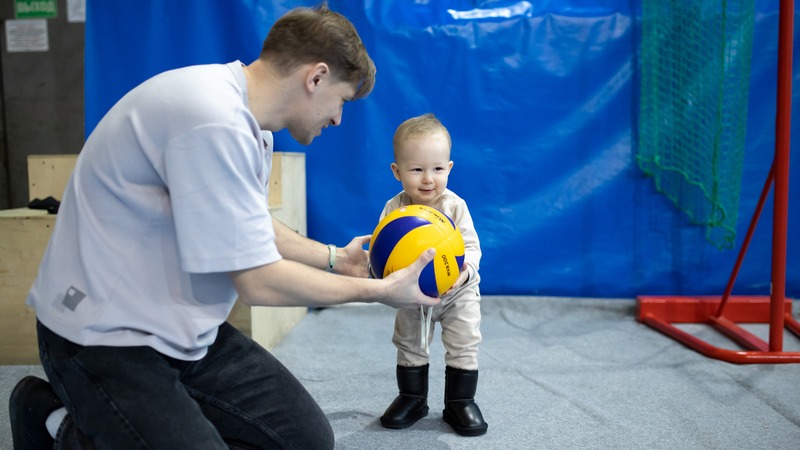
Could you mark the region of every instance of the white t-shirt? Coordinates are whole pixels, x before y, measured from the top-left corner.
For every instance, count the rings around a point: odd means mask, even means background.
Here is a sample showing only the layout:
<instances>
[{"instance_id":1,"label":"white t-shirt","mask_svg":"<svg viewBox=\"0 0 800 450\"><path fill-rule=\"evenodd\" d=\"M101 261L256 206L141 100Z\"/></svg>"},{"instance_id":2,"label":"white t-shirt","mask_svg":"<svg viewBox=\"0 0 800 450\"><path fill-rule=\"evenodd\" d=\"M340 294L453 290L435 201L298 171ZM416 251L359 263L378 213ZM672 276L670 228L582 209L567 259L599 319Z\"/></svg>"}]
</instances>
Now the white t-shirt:
<instances>
[{"instance_id":1,"label":"white t-shirt","mask_svg":"<svg viewBox=\"0 0 800 450\"><path fill-rule=\"evenodd\" d=\"M280 260L267 203L273 134L261 130L249 110L245 78L240 61L225 65L201 65L172 70L149 79L123 97L99 123L82 150L63 197L52 236L27 301L45 327L79 345L148 346L176 359L191 360L202 358L238 298L228 272L271 263Z\"/></svg>"}]
</instances>

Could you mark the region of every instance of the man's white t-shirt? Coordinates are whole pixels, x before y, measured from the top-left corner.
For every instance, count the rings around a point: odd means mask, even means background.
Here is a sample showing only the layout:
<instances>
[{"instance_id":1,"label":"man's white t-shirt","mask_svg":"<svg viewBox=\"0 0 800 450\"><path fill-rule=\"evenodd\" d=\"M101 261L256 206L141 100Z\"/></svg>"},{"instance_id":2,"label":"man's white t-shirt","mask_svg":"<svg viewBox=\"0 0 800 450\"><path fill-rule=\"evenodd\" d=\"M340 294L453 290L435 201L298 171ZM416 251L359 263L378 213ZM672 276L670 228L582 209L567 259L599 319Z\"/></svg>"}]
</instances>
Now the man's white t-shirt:
<instances>
[{"instance_id":1,"label":"man's white t-shirt","mask_svg":"<svg viewBox=\"0 0 800 450\"><path fill-rule=\"evenodd\" d=\"M271 263L280 260L267 203L273 134L261 130L250 112L242 64L238 61L225 65L201 65L172 70L149 79L123 97L99 123L82 150L62 200L54 230L27 302L35 309L38 320L61 336L79 345L149 346L168 356L185 360L199 360L216 338L217 328L226 319L238 296L227 272Z\"/></svg>"}]
</instances>

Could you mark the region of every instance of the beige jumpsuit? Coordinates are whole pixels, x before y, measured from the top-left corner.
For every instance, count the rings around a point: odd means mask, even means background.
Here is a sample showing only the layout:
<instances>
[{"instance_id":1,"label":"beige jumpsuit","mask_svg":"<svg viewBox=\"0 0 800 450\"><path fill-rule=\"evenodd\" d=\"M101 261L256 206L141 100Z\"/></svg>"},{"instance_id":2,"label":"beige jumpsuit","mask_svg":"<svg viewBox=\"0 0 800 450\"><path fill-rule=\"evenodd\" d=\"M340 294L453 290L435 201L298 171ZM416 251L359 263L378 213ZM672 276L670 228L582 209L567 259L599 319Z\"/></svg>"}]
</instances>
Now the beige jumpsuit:
<instances>
[{"instance_id":1,"label":"beige jumpsuit","mask_svg":"<svg viewBox=\"0 0 800 450\"><path fill-rule=\"evenodd\" d=\"M469 275L468 280L456 290L443 297L441 303L432 309L431 323L440 323L442 330L442 341L446 351L445 361L448 366L465 370L478 370L478 347L482 339L480 328L481 314L480 310L479 271L480 260L482 255L478 236L465 201L447 188L434 207L449 216L461 231L465 245L465 261ZM397 349L397 364L401 366L422 366L428 363L429 356L426 348L421 343L420 329L421 309L398 309L396 317L394 335L392 340ZM410 204L410 197L402 191L386 203L381 219L393 210ZM428 333L427 342L431 341L434 330L432 326ZM430 309L425 308L426 315Z\"/></svg>"}]
</instances>

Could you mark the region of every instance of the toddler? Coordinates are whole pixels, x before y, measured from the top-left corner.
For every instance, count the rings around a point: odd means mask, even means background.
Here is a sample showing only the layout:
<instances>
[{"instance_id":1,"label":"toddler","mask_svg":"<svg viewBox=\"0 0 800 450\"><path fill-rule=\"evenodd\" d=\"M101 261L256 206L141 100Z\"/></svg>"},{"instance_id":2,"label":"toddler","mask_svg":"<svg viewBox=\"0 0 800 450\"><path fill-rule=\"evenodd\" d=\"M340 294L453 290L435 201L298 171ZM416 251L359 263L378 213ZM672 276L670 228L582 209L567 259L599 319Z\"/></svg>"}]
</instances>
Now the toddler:
<instances>
[{"instance_id":1,"label":"toddler","mask_svg":"<svg viewBox=\"0 0 800 450\"><path fill-rule=\"evenodd\" d=\"M420 334L420 323L440 322L443 345L445 349L446 375L444 420L460 435L475 436L486 433L488 426L474 400L478 379L478 347L481 341L480 324L481 318L478 268L481 256L479 241L466 202L447 188L448 177L453 166L450 159L451 139L448 131L432 113L405 120L396 130L393 141L395 162L390 165L396 179L401 182L403 190L385 204L381 219L395 209L413 204L430 206L447 214L460 229L465 243L465 260L462 272L452 288L442 295L440 304L426 311L422 308L397 311L393 341L397 349L396 375L399 393L380 419L384 427L399 429L408 427L427 415L429 409L427 404L429 356L427 346L434 333L429 326Z\"/></svg>"}]
</instances>

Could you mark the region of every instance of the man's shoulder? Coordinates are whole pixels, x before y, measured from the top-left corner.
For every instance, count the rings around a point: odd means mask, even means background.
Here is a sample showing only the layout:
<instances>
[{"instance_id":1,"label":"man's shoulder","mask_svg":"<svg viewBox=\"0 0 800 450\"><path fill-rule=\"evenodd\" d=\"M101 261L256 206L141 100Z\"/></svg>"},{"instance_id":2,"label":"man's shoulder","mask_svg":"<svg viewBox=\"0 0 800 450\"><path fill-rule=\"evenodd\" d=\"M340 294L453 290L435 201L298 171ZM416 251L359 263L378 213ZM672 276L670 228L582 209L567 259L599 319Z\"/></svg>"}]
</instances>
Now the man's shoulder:
<instances>
[{"instance_id":1,"label":"man's shoulder","mask_svg":"<svg viewBox=\"0 0 800 450\"><path fill-rule=\"evenodd\" d=\"M213 124L222 125L239 124L249 113L245 101L245 93L235 73L225 64L207 64L191 66L170 70L152 78L141 86L130 105L140 111L144 111L155 120L163 120L166 116L172 122L172 129L180 129L183 124L190 129L204 124Z\"/></svg>"},{"instance_id":2,"label":"man's shoulder","mask_svg":"<svg viewBox=\"0 0 800 450\"><path fill-rule=\"evenodd\" d=\"M229 64L205 64L188 66L168 70L154 76L142 84L139 88L164 91L165 95L179 96L184 100L213 98L212 93L227 92L235 95L239 91L235 73L228 68ZM205 95L194 95L195 92L203 92ZM187 94L191 95L191 98L183 98Z\"/></svg>"}]
</instances>

